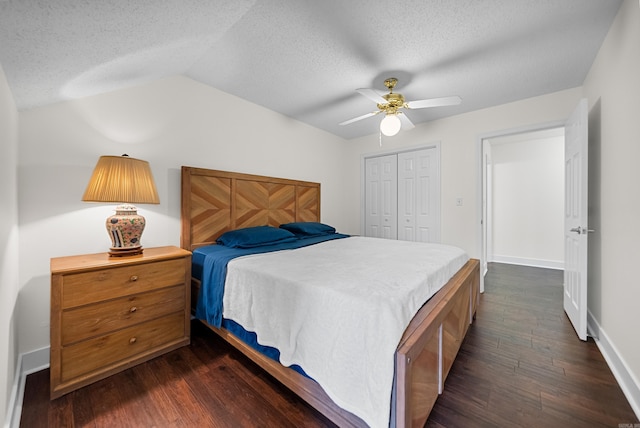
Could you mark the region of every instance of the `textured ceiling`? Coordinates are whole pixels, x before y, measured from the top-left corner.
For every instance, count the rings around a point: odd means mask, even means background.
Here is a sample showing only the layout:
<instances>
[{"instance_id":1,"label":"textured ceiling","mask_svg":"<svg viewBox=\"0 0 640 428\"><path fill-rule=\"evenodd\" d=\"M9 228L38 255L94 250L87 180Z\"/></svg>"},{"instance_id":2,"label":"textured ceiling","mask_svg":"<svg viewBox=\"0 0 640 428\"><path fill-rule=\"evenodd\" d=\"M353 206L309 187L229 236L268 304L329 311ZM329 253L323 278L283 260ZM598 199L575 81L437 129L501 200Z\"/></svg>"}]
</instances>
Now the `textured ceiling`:
<instances>
[{"instance_id":1,"label":"textured ceiling","mask_svg":"<svg viewBox=\"0 0 640 428\"><path fill-rule=\"evenodd\" d=\"M395 90L411 100L458 95L464 100L459 106L408 111L407 115L415 124L581 85L620 5L620 0L411 0L390 2L377 0L47 0L0 0L0 62L20 110L118 89L173 75L184 75L221 90L348 139L377 132L380 115L345 126L337 126L342 121L376 110L375 103L355 92L356 88L373 87L384 93L383 79L394 76L400 80Z\"/></svg>"}]
</instances>

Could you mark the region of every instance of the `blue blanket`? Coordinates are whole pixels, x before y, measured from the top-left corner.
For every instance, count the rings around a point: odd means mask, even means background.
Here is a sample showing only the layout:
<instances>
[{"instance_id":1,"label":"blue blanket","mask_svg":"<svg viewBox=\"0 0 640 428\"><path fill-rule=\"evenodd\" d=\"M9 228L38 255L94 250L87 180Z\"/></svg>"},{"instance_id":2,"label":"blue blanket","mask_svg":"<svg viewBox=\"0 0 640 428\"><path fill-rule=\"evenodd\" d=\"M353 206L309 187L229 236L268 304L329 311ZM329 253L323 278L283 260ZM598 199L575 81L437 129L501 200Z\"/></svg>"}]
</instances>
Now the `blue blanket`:
<instances>
[{"instance_id":1,"label":"blue blanket","mask_svg":"<svg viewBox=\"0 0 640 428\"><path fill-rule=\"evenodd\" d=\"M201 280L201 286L196 309L196 317L205 321L212 326L221 327L222 323L224 286L228 262L237 257L248 255L300 248L334 239L346 238L350 235L336 233L327 235L303 238L291 242L245 249L237 248L230 248L220 245L214 245L198 248L193 253L193 275Z\"/></svg>"}]
</instances>

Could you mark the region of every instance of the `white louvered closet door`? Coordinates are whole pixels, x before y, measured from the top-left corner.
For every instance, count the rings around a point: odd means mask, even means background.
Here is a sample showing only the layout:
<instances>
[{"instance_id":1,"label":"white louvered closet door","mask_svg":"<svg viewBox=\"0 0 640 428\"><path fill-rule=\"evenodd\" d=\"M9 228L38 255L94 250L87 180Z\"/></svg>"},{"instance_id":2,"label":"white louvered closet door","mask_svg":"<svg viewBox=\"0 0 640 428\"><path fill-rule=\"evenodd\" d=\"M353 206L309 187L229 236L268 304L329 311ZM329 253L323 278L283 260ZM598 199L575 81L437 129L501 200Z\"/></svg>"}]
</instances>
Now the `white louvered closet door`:
<instances>
[{"instance_id":1,"label":"white louvered closet door","mask_svg":"<svg viewBox=\"0 0 640 428\"><path fill-rule=\"evenodd\" d=\"M397 239L397 159L396 154L366 159L365 166L365 236L376 237L391 239Z\"/></svg>"},{"instance_id":2,"label":"white louvered closet door","mask_svg":"<svg viewBox=\"0 0 640 428\"><path fill-rule=\"evenodd\" d=\"M439 149L435 147L365 159L365 236L425 242L440 242L440 188Z\"/></svg>"}]
</instances>

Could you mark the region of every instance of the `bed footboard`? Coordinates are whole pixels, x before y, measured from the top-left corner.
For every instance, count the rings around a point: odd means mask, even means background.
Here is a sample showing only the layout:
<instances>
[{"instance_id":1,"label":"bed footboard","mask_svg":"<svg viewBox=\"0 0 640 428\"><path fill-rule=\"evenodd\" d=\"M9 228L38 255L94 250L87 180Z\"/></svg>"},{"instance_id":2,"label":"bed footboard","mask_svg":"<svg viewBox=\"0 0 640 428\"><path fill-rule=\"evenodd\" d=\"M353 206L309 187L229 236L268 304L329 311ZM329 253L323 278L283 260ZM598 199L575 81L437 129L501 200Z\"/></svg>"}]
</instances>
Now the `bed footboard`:
<instances>
[{"instance_id":1,"label":"bed footboard","mask_svg":"<svg viewBox=\"0 0 640 428\"><path fill-rule=\"evenodd\" d=\"M443 391L444 383L469 326L473 319L476 311L479 297L479 260L471 259L449 282L438 294L423 306L407 328L401 340L396 353L396 373L395 377L396 401L395 423L397 428L408 427L423 427L438 396Z\"/></svg>"}]
</instances>

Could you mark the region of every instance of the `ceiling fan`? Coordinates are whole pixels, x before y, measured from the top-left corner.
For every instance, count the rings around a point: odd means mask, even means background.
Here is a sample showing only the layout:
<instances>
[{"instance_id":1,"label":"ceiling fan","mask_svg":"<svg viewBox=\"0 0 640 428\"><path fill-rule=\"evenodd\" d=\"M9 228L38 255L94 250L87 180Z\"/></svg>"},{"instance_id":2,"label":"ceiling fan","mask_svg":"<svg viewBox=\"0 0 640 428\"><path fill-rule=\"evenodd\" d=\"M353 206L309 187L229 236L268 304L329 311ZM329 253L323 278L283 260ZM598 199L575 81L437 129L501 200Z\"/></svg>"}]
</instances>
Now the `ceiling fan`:
<instances>
[{"instance_id":1,"label":"ceiling fan","mask_svg":"<svg viewBox=\"0 0 640 428\"><path fill-rule=\"evenodd\" d=\"M401 109L418 109L434 107L451 106L460 104L462 100L457 96L419 100L406 102L403 95L399 93L394 93L393 90L398 81L396 78L392 77L385 80L384 83L389 90L388 94L380 95L376 90L368 88L357 89L357 92L377 103L378 110L373 112L368 113L340 123L339 125L346 125L382 113L386 113L380 124L380 129L381 133L387 136L392 136L397 134L401 128L410 129L414 127L413 123L410 120Z\"/></svg>"}]
</instances>

